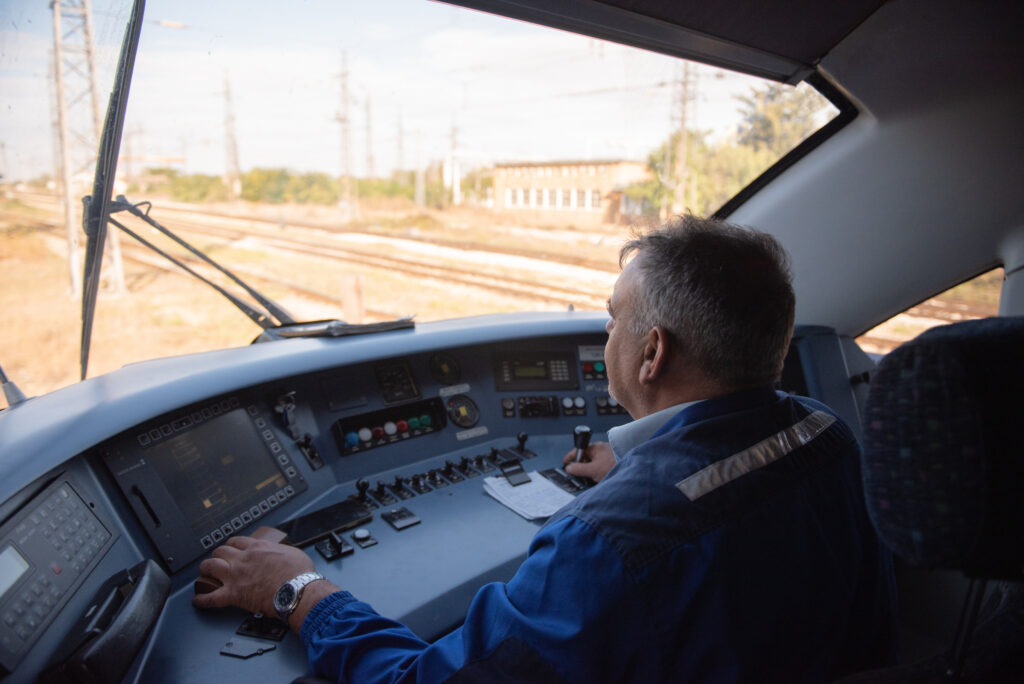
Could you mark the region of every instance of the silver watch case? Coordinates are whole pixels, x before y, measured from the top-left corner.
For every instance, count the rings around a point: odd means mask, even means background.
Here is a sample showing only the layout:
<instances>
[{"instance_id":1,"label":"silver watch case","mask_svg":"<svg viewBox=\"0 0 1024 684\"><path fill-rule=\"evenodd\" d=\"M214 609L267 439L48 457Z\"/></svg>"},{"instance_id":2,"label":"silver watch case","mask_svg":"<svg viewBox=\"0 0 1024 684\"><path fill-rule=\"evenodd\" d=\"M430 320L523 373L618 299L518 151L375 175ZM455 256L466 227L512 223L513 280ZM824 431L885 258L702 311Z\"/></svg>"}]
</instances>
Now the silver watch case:
<instances>
[{"instance_id":1,"label":"silver watch case","mask_svg":"<svg viewBox=\"0 0 1024 684\"><path fill-rule=\"evenodd\" d=\"M285 583L275 593L273 601L274 608L281 620L287 622L288 618L295 609L301 599L305 586L314 581L325 578L320 574L315 572L301 574Z\"/></svg>"}]
</instances>

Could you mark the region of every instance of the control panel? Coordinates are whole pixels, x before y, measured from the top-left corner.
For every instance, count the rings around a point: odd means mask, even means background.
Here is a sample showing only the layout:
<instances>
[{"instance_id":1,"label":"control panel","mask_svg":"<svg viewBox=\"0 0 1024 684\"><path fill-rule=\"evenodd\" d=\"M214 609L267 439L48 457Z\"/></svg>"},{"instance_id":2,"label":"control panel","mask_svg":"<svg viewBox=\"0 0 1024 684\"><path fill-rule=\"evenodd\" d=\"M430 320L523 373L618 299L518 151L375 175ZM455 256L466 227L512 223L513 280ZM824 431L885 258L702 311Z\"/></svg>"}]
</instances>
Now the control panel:
<instances>
[{"instance_id":1,"label":"control panel","mask_svg":"<svg viewBox=\"0 0 1024 684\"><path fill-rule=\"evenodd\" d=\"M122 440L104 449L103 458L129 504L172 572L181 568L232 535L239 532L306 489L306 482L272 427L271 413L257 401L244 404L235 396L186 410L173 418L142 427L133 440Z\"/></svg>"},{"instance_id":2,"label":"control panel","mask_svg":"<svg viewBox=\"0 0 1024 684\"><path fill-rule=\"evenodd\" d=\"M440 399L435 398L427 400L352 416L335 421L331 428L341 455L349 455L429 434L444 427L446 411Z\"/></svg>"},{"instance_id":3,"label":"control panel","mask_svg":"<svg viewBox=\"0 0 1024 684\"><path fill-rule=\"evenodd\" d=\"M40 632L45 628L117 537L93 512L79 496L70 481L59 479L38 495L0 529L0 668L0 674L12 671Z\"/></svg>"}]
</instances>

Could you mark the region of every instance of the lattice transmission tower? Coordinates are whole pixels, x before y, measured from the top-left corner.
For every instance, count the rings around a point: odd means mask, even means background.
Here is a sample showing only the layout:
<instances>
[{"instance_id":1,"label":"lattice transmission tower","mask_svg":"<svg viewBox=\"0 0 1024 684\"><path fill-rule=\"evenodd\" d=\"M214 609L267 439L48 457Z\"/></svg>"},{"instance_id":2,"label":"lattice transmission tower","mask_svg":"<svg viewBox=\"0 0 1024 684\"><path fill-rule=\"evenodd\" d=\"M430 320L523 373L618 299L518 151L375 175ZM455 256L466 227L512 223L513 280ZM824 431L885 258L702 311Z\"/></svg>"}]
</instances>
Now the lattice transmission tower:
<instances>
[{"instance_id":1,"label":"lattice transmission tower","mask_svg":"<svg viewBox=\"0 0 1024 684\"><path fill-rule=\"evenodd\" d=\"M81 270L79 262L79 224L82 214L81 197L91 192L92 173L95 167L102 121L96 78L92 17L90 0L52 0L50 6L53 12L54 42L54 75L60 148L58 185L62 195L67 233L69 276L73 294L81 291ZM113 262L108 270L112 289L121 294L125 290L119 236L115 230L108 233L108 256Z\"/></svg>"}]
</instances>

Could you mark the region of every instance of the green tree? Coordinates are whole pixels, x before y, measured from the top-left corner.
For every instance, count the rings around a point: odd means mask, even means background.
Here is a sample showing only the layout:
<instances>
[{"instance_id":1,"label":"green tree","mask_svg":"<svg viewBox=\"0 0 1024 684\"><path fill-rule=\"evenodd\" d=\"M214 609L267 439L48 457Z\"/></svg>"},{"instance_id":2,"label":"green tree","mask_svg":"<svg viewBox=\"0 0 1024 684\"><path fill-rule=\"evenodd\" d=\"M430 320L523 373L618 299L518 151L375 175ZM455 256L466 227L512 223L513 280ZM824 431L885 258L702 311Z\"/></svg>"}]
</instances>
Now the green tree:
<instances>
[{"instance_id":1,"label":"green tree","mask_svg":"<svg viewBox=\"0 0 1024 684\"><path fill-rule=\"evenodd\" d=\"M314 204L329 205L337 203L340 195L340 186L339 181L322 172L312 172L299 175L289 175L288 181L284 195L286 201L302 204Z\"/></svg>"},{"instance_id":2,"label":"green tree","mask_svg":"<svg viewBox=\"0 0 1024 684\"><path fill-rule=\"evenodd\" d=\"M683 190L685 196L681 202L688 209L702 215L712 213L780 158L789 152L820 126L827 101L809 87L793 88L774 84L752 89L749 95L739 97L742 120L735 138L712 139L708 133L687 130L687 172ZM673 158L679 146L681 132L677 130L665 142L650 153L647 164L653 178L625 188L628 197L643 204L645 213L664 216L667 208L673 205L679 181Z\"/></svg>"},{"instance_id":3,"label":"green tree","mask_svg":"<svg viewBox=\"0 0 1024 684\"><path fill-rule=\"evenodd\" d=\"M272 203L282 203L286 201L287 190L289 185L290 175L285 169L266 169L256 168L244 173L242 177L242 198L248 201Z\"/></svg>"},{"instance_id":4,"label":"green tree","mask_svg":"<svg viewBox=\"0 0 1024 684\"><path fill-rule=\"evenodd\" d=\"M395 171L390 178L379 178L357 179L357 188L359 197L365 198L380 197L395 198L399 197L412 200L414 194L413 173L408 171Z\"/></svg>"},{"instance_id":5,"label":"green tree","mask_svg":"<svg viewBox=\"0 0 1024 684\"><path fill-rule=\"evenodd\" d=\"M178 201L194 203L212 201L222 201L227 199L227 190L221 177L202 174L179 175L175 174L169 180L171 196Z\"/></svg>"},{"instance_id":6,"label":"green tree","mask_svg":"<svg viewBox=\"0 0 1024 684\"><path fill-rule=\"evenodd\" d=\"M810 87L794 88L779 84L771 84L764 88L752 88L749 95L737 97L741 103L740 112L742 116L737 142L758 151L765 149L771 151L777 159L786 154L819 127L820 114L828 104L826 100Z\"/></svg>"},{"instance_id":7,"label":"green tree","mask_svg":"<svg viewBox=\"0 0 1024 684\"><path fill-rule=\"evenodd\" d=\"M463 197L469 202L479 204L484 204L489 198L493 197L493 178L494 170L490 167L481 167L470 171L462 178L460 186Z\"/></svg>"}]
</instances>

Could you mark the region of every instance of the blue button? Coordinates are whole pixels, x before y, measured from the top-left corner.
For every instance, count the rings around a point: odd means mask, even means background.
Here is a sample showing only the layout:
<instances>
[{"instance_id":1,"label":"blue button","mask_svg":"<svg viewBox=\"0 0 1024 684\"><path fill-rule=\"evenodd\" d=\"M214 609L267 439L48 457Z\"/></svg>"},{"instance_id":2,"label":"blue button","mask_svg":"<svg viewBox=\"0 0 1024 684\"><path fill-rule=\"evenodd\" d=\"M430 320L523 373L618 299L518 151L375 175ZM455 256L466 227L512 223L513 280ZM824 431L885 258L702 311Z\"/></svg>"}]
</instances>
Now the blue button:
<instances>
[{"instance_id":1,"label":"blue button","mask_svg":"<svg viewBox=\"0 0 1024 684\"><path fill-rule=\"evenodd\" d=\"M351 431L345 434L345 446L350 447L357 446L359 443L359 437L357 433Z\"/></svg>"}]
</instances>

